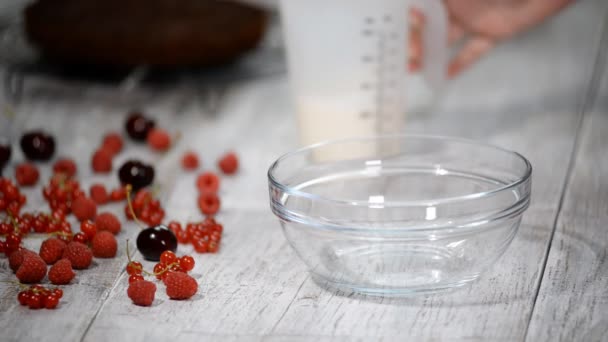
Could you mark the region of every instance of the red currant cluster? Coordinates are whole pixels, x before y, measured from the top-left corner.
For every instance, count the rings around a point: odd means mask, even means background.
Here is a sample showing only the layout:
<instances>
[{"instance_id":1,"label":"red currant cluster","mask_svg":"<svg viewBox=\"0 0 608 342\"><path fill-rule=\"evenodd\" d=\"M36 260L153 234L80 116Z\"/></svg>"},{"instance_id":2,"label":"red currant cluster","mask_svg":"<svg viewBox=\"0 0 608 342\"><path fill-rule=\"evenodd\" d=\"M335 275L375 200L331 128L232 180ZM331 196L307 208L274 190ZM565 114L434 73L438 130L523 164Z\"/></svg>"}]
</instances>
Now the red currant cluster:
<instances>
[{"instance_id":1,"label":"red currant cluster","mask_svg":"<svg viewBox=\"0 0 608 342\"><path fill-rule=\"evenodd\" d=\"M150 306L154 300L156 289L156 285L152 282L144 279L144 274L150 276L154 276L163 282L166 288L167 295L170 299L181 300L190 299L198 290L198 285L196 280L187 273L194 268L195 263L194 259L188 255L178 257L171 251L166 251L161 254L160 262L156 264L152 273L144 270L142 264L129 258L126 270L129 275L129 287L127 290L127 294L134 304L142 306Z\"/></svg>"},{"instance_id":2,"label":"red currant cluster","mask_svg":"<svg viewBox=\"0 0 608 342\"><path fill-rule=\"evenodd\" d=\"M20 235L15 233L9 233L4 241L0 240L0 253L4 253L7 257L11 255L14 252L20 249L21 247L21 243L22 239Z\"/></svg>"},{"instance_id":3,"label":"red currant cluster","mask_svg":"<svg viewBox=\"0 0 608 342\"><path fill-rule=\"evenodd\" d=\"M21 243L21 239L25 237L31 232L56 234L61 239L67 242L71 241L72 235L71 224L65 218L65 214L59 210L51 214L43 213L24 213L19 216L10 216L4 221L0 223L0 235L6 235L6 241L0 240L0 253L4 252L6 256L10 256L11 253L19 249Z\"/></svg>"},{"instance_id":4,"label":"red currant cluster","mask_svg":"<svg viewBox=\"0 0 608 342\"><path fill-rule=\"evenodd\" d=\"M26 196L20 193L18 187L14 184L7 178L0 178L0 212L4 211L13 216L17 216L19 213L22 207L26 202Z\"/></svg>"},{"instance_id":5,"label":"red currant cluster","mask_svg":"<svg viewBox=\"0 0 608 342\"><path fill-rule=\"evenodd\" d=\"M59 288L49 289L41 285L32 285L26 290L20 291L17 298L20 304L24 306L27 306L31 309L39 309L43 308L50 309L55 309L63 295L63 291Z\"/></svg>"},{"instance_id":6,"label":"red currant cluster","mask_svg":"<svg viewBox=\"0 0 608 342\"><path fill-rule=\"evenodd\" d=\"M223 230L223 226L220 224L212 217L207 217L206 219L200 222L188 222L184 230L180 223L175 221L170 222L168 226L176 236L179 243L185 244L190 243L193 245L195 251L199 253L215 253L218 251L222 236Z\"/></svg>"},{"instance_id":7,"label":"red currant cluster","mask_svg":"<svg viewBox=\"0 0 608 342\"><path fill-rule=\"evenodd\" d=\"M165 215L164 209L162 208L159 200L154 198L150 191L143 189L137 192L133 198L132 205L133 213L128 203L125 207L125 214L129 220L133 220L136 218L152 226L159 225L162 221ZM135 217L133 214L134 211Z\"/></svg>"},{"instance_id":8,"label":"red currant cluster","mask_svg":"<svg viewBox=\"0 0 608 342\"><path fill-rule=\"evenodd\" d=\"M144 279L143 274L154 276L160 280L164 280L169 273L174 272L181 272L186 273L192 270L195 265L195 261L193 257L186 255L179 257L172 251L167 250L161 254L160 261L155 265L152 273L146 272L143 268L142 264L136 261L130 261L126 268L127 273L130 275L129 279L129 283Z\"/></svg>"},{"instance_id":9,"label":"red currant cluster","mask_svg":"<svg viewBox=\"0 0 608 342\"><path fill-rule=\"evenodd\" d=\"M86 220L81 222L80 227L80 231L73 236L72 241L80 242L81 243L86 244L93 239L97 232L97 227L95 223L90 220Z\"/></svg>"},{"instance_id":10,"label":"red currant cluster","mask_svg":"<svg viewBox=\"0 0 608 342\"><path fill-rule=\"evenodd\" d=\"M85 196L85 192L81 190L79 182L75 179L69 178L63 173L53 174L49 182L49 185L43 188L43 195L45 199L49 204L50 208L54 211L60 210L67 214L71 212L71 208L72 204L77 198Z\"/></svg>"}]
</instances>

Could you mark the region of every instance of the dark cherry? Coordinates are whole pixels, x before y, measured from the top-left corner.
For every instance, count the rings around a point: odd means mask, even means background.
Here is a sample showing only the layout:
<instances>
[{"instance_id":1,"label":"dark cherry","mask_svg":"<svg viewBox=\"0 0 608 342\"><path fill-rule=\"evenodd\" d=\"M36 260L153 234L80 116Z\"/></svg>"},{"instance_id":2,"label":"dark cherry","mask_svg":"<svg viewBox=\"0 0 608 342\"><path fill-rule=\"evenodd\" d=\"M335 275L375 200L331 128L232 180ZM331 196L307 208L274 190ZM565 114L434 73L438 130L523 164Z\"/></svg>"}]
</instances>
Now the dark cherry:
<instances>
[{"instance_id":1,"label":"dark cherry","mask_svg":"<svg viewBox=\"0 0 608 342\"><path fill-rule=\"evenodd\" d=\"M50 159L54 153L55 149L55 143L54 138L50 135L42 131L32 131L26 133L21 137L20 144L21 148L28 159L32 160L36 160L45 161Z\"/></svg>"},{"instance_id":2,"label":"dark cherry","mask_svg":"<svg viewBox=\"0 0 608 342\"><path fill-rule=\"evenodd\" d=\"M8 163L10 159L11 155L11 146L9 145L0 144L0 172Z\"/></svg>"},{"instance_id":3,"label":"dark cherry","mask_svg":"<svg viewBox=\"0 0 608 342\"><path fill-rule=\"evenodd\" d=\"M139 112L132 112L128 118L126 122L126 130L129 136L133 139L137 141L145 141L147 137L149 131L155 126L155 122L147 118Z\"/></svg>"},{"instance_id":4,"label":"dark cherry","mask_svg":"<svg viewBox=\"0 0 608 342\"><path fill-rule=\"evenodd\" d=\"M123 164L120 168L118 173L120 182L124 185L131 184L134 191L136 191L151 184L154 179L155 172L153 167L136 160L129 160Z\"/></svg>"},{"instance_id":5,"label":"dark cherry","mask_svg":"<svg viewBox=\"0 0 608 342\"><path fill-rule=\"evenodd\" d=\"M164 251L169 250L175 253L177 249L177 239L173 232L163 225L156 225L158 226L149 227L141 231L138 235L136 243L138 249L146 260L155 261L159 261L161 255Z\"/></svg>"}]
</instances>

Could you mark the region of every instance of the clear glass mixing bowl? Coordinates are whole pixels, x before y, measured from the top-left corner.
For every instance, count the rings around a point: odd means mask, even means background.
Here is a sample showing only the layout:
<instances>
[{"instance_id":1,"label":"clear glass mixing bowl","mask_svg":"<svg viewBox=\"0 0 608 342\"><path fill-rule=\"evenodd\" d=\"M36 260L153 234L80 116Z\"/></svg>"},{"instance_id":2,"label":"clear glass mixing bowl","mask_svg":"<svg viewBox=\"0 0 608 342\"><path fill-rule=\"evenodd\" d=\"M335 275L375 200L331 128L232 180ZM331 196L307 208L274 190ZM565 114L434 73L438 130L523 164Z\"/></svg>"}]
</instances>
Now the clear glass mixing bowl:
<instances>
[{"instance_id":1,"label":"clear glass mixing bowl","mask_svg":"<svg viewBox=\"0 0 608 342\"><path fill-rule=\"evenodd\" d=\"M440 291L463 286L475 280L501 256L513 239L530 200L532 166L522 155L493 146L456 138L401 135L336 141L318 144L281 156L268 171L271 209L279 218L287 240L307 266L318 283L327 287L373 295L399 296Z\"/></svg>"}]
</instances>

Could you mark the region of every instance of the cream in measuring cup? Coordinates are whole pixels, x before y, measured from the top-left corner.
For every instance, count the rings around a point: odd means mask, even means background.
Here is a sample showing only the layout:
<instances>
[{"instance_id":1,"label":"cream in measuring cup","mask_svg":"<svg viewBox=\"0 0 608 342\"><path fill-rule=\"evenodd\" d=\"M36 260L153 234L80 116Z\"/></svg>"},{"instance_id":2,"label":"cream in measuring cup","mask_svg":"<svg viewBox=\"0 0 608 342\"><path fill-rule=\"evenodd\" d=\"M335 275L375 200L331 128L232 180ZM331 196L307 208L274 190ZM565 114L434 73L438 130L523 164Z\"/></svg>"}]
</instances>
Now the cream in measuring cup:
<instances>
[{"instance_id":1,"label":"cream in measuring cup","mask_svg":"<svg viewBox=\"0 0 608 342\"><path fill-rule=\"evenodd\" d=\"M295 106L301 145L307 145L334 139L401 133L404 129L407 104L415 100L407 95L416 93L410 87L416 81L414 76L408 73L408 10L415 8L424 14L426 22L423 38L425 58L421 76L430 87L436 88L443 82L447 55L447 17L441 0L281 0L281 12L285 38L293 102ZM351 151L328 151L323 152L323 159L362 157L378 151L355 150Z\"/></svg>"}]
</instances>

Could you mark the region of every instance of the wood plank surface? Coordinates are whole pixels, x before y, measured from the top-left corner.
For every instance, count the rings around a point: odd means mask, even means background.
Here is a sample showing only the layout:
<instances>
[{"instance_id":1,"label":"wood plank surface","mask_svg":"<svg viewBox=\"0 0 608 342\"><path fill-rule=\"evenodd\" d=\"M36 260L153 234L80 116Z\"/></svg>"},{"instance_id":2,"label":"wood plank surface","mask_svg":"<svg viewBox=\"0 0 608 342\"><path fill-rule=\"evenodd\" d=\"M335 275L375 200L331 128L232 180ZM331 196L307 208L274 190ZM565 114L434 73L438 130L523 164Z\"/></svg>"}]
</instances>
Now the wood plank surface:
<instances>
[{"instance_id":1,"label":"wood plank surface","mask_svg":"<svg viewBox=\"0 0 608 342\"><path fill-rule=\"evenodd\" d=\"M79 176L84 187L96 182L117 186L116 175L101 176L90 173L90 156L106 130L120 130L127 110L140 106L160 123L183 136L172 151L159 155L133 143L115 162L115 168L128 158L136 157L156 164L161 197L170 219L187 220L200 218L195 205L194 174L186 174L179 169L179 158L184 150L192 148L202 155L204 169L214 169L215 158L228 149L236 149L244 166L237 177L223 179L221 220L226 231L219 254L197 256L197 265L193 272L201 292L191 301L169 301L160 283L155 304L150 308L134 307L126 296L127 278L124 272L126 238L134 239L139 229L129 222L118 237L121 244L117 259L97 261L92 269L78 273L75 284L65 288L65 298L57 311L31 311L18 305L14 286L0 282L0 329L3 341L69 340L113 340L145 341L166 340L245 341L468 340L523 340L532 312L575 141L581 110L587 95L599 42L606 3L601 0L581 1L551 21L527 35L502 45L475 68L450 84L442 102L429 114L412 114L407 121L408 132L463 136L496 143L523 153L534 164L533 201L514 242L492 270L472 286L451 294L403 300L365 297L323 290L309 278L306 268L291 249L268 207L266 171L273 159L297 146L295 122L289 103L288 85L284 75L241 81L213 90L217 104L209 105L209 95L179 84L172 89L153 88L117 91L113 88L72 84L60 87L51 79L28 80L24 96L18 107L17 129L42 127L57 134L60 155L78 156ZM538 330L533 323L530 334L549 341L553 335L543 334L547 322L538 320ZM29 210L44 208L39 191L31 191ZM15 279L6 269L7 259L0 259L0 281ZM598 310L586 323L590 328L602 316ZM123 218L121 205L106 207ZM49 165L41 166L43 180L50 174ZM9 169L24 158L17 152ZM180 253L190 253L192 249L180 247ZM598 175L591 172L582 176L592 178ZM40 240L29 240L33 248Z\"/></svg>"},{"instance_id":2,"label":"wood plank surface","mask_svg":"<svg viewBox=\"0 0 608 342\"><path fill-rule=\"evenodd\" d=\"M586 112L579 140L575 163L569 180L552 245L529 331L528 341L608 341L608 241L607 236L608 216L608 57L605 52L608 47L608 23L604 30L603 52L598 56L596 80L599 87L589 98L589 108Z\"/></svg>"}]
</instances>

